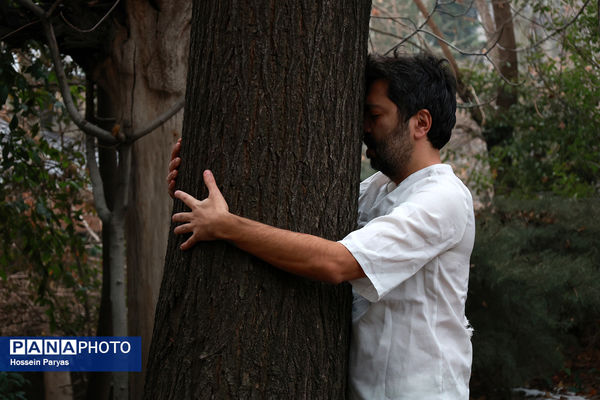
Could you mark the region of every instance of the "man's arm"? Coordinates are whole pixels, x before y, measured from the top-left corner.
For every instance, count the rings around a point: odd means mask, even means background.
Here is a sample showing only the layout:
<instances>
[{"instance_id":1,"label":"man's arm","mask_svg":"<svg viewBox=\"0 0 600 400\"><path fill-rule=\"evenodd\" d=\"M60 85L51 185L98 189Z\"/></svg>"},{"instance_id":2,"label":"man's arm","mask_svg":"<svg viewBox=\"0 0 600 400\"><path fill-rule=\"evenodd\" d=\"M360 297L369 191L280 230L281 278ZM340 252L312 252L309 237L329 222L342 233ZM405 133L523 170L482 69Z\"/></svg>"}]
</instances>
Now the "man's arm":
<instances>
[{"instance_id":1,"label":"man's arm","mask_svg":"<svg viewBox=\"0 0 600 400\"><path fill-rule=\"evenodd\" d=\"M173 215L173 222L183 223L175 228L174 234L192 233L191 237L180 246L182 250L190 249L197 241L218 240L225 240L234 244L239 248L285 271L316 280L335 283L361 278L365 275L359 264L348 250L342 244L315 236L280 229L229 213L227 204L216 184L214 177L210 171L205 171L203 175L204 181L209 191L209 197L201 202L183 191L175 191L174 196L184 202L192 211Z\"/></svg>"}]
</instances>

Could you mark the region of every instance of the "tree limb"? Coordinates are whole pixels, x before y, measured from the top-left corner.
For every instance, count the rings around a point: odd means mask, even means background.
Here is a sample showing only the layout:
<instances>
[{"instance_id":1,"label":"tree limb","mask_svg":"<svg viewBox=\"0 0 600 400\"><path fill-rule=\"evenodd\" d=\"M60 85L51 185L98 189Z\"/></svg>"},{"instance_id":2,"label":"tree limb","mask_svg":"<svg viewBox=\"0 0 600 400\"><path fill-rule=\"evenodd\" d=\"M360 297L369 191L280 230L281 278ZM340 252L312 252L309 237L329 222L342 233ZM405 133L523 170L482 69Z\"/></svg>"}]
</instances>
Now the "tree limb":
<instances>
[{"instance_id":1,"label":"tree limb","mask_svg":"<svg viewBox=\"0 0 600 400\"><path fill-rule=\"evenodd\" d=\"M531 50L539 46L546 41L565 30L576 21L583 12L587 6L592 0L586 0L578 11L571 20L568 21L563 25L557 28L546 36L531 45L527 47L511 49L505 49L508 51L520 52L527 51ZM599 26L600 24L600 16L599 18ZM521 12L517 12L518 15Z\"/></svg>"},{"instance_id":2,"label":"tree limb","mask_svg":"<svg viewBox=\"0 0 600 400\"><path fill-rule=\"evenodd\" d=\"M180 98L171 109L157 117L154 121L144 128L138 131L133 133L128 139L129 142L133 142L150 133L157 128L163 124L173 116L180 110L182 109L185 103L185 98Z\"/></svg>"},{"instance_id":3,"label":"tree limb","mask_svg":"<svg viewBox=\"0 0 600 400\"><path fill-rule=\"evenodd\" d=\"M69 87L60 56L58 45L52 24L48 21L47 16L43 9L33 3L29 0L16 0L23 6L30 10L40 18L50 50L51 55L60 89L68 114L76 125L85 133L101 140L106 144L115 144L119 142L126 142L130 143L148 134L163 124L179 111L184 106L184 99L180 99L173 108L159 116L146 127L128 137L119 132L116 137L110 132L101 128L82 117L74 104L71 96ZM109 11L105 17L113 10L120 0L117 0ZM57 5L60 1L56 1L53 6Z\"/></svg>"},{"instance_id":4,"label":"tree limb","mask_svg":"<svg viewBox=\"0 0 600 400\"><path fill-rule=\"evenodd\" d=\"M61 11L60 15L61 17L66 24L73 29L81 33L88 33L93 31L99 27L100 25L110 14L116 7L120 1L121 0L116 0L109 10L107 12L93 27L88 29L84 29L78 28L69 22Z\"/></svg>"},{"instance_id":5,"label":"tree limb","mask_svg":"<svg viewBox=\"0 0 600 400\"><path fill-rule=\"evenodd\" d=\"M109 220L110 222L111 214L106 202L103 182L101 177L96 159L95 144L95 137L88 135L86 137L86 158L92 184L94 203L98 214L105 225Z\"/></svg>"},{"instance_id":6,"label":"tree limb","mask_svg":"<svg viewBox=\"0 0 600 400\"><path fill-rule=\"evenodd\" d=\"M109 132L88 121L81 117L72 99L66 76L64 70L52 25L46 20L42 20L42 24L47 38L57 77L60 89L65 105L70 116L74 123L86 134L96 137L108 143L114 143L125 138L116 138Z\"/></svg>"},{"instance_id":7,"label":"tree limb","mask_svg":"<svg viewBox=\"0 0 600 400\"><path fill-rule=\"evenodd\" d=\"M445 41L438 39L437 41L441 48L444 55L445 56L454 72L457 83L457 91L460 98L467 103L474 103L474 95L471 91L470 87L464 83L458 64ZM426 19L431 29L438 37L442 38L443 34L433 19L425 6L421 0L413 0L413 1L419 9L422 14ZM479 108L475 107L470 108L470 114L477 124L481 126L483 121L483 117Z\"/></svg>"},{"instance_id":8,"label":"tree limb","mask_svg":"<svg viewBox=\"0 0 600 400\"><path fill-rule=\"evenodd\" d=\"M56 0L48 10L45 14L45 18L48 18L53 14L55 9L61 4L63 0Z\"/></svg>"},{"instance_id":9,"label":"tree limb","mask_svg":"<svg viewBox=\"0 0 600 400\"><path fill-rule=\"evenodd\" d=\"M111 133L85 120L79 113L73 102L69 87L60 56L60 53L52 25L46 18L44 10L34 4L29 0L17 0L20 4L29 9L40 18L48 44L62 97L69 115L75 124L85 133L98 138L108 143L115 143L119 141Z\"/></svg>"}]
</instances>

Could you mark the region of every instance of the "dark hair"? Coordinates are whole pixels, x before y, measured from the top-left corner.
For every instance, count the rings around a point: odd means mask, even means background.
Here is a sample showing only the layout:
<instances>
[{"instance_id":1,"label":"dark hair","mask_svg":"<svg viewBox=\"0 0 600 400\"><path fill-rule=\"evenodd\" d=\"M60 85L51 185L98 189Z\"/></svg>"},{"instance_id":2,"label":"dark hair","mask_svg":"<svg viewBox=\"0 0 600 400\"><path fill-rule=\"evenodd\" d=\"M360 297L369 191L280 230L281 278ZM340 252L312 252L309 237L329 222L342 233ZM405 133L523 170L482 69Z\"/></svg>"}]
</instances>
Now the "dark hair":
<instances>
[{"instance_id":1,"label":"dark hair","mask_svg":"<svg viewBox=\"0 0 600 400\"><path fill-rule=\"evenodd\" d=\"M423 53L416 55L401 55L387 56L369 55L366 68L366 78L367 92L374 80L383 79L389 81L388 97L397 105L400 117L406 122L421 109L427 109L432 117L432 125L427 136L433 147L440 150L449 140L456 121L456 81L446 60L438 58L428 53Z\"/></svg>"}]
</instances>

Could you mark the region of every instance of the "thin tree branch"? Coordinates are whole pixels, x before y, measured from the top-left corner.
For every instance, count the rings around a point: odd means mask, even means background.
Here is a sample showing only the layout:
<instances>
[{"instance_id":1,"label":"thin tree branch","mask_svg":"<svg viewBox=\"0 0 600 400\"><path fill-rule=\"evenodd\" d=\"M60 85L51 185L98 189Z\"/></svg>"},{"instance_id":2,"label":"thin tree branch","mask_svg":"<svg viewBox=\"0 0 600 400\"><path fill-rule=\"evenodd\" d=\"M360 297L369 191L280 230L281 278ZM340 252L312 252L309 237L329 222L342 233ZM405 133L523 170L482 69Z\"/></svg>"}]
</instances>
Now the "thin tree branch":
<instances>
[{"instance_id":1,"label":"thin tree branch","mask_svg":"<svg viewBox=\"0 0 600 400\"><path fill-rule=\"evenodd\" d=\"M431 17L435 11L437 6L437 1L435 6L434 9L427 19L417 28L413 21L409 20L415 27L416 29L409 35L405 38L401 38L400 36L396 36L396 37L401 39L401 42L394 46L385 53L385 55L386 55L394 51L399 47L401 46L413 36L417 34L419 30L421 30L428 22L429 18L431 18Z\"/></svg>"},{"instance_id":2,"label":"thin tree branch","mask_svg":"<svg viewBox=\"0 0 600 400\"><path fill-rule=\"evenodd\" d=\"M369 30L380 35L392 37L398 39L404 39L404 38L396 34L389 32L384 31L374 28L369 28ZM414 46L420 50L423 51L427 50L418 44L410 40L404 40L403 43L408 43ZM393 49L398 47L400 47L395 45ZM387 54L392 50L388 50ZM374 48L373 45L372 48Z\"/></svg>"},{"instance_id":3,"label":"thin tree branch","mask_svg":"<svg viewBox=\"0 0 600 400\"><path fill-rule=\"evenodd\" d=\"M112 7L108 10L106 14L91 28L89 29L82 29L75 26L68 21L62 12L60 14L61 17L65 23L66 24L73 29L79 32L84 33L88 33L93 31L98 28L101 24L112 12L116 7L120 1L121 0L116 0Z\"/></svg>"},{"instance_id":4,"label":"thin tree branch","mask_svg":"<svg viewBox=\"0 0 600 400\"><path fill-rule=\"evenodd\" d=\"M51 56L59 85L61 94L67 110L74 123L85 133L103 140L108 143L115 143L119 140L114 137L111 133L85 120L79 113L73 102L67 80L62 63L58 46L52 25L45 17L44 11L29 0L18 0L18 2L39 16L42 24L49 47ZM119 138L121 141L125 138Z\"/></svg>"},{"instance_id":5,"label":"thin tree branch","mask_svg":"<svg viewBox=\"0 0 600 400\"><path fill-rule=\"evenodd\" d=\"M63 0L56 0L53 4L45 14L45 18L49 18L54 12L55 9L61 4Z\"/></svg>"},{"instance_id":6,"label":"thin tree branch","mask_svg":"<svg viewBox=\"0 0 600 400\"><path fill-rule=\"evenodd\" d=\"M131 142L135 141L148 134L166 122L180 110L182 109L185 103L185 98L180 98L171 109L157 117L155 120L146 127L132 134L131 137L128 137L128 141Z\"/></svg>"},{"instance_id":7,"label":"thin tree branch","mask_svg":"<svg viewBox=\"0 0 600 400\"><path fill-rule=\"evenodd\" d=\"M556 35L564 31L576 21L590 2L592 0L586 0L585 2L573 18L563 25L557 28L545 37L536 42L530 46L521 48L511 49L503 49L508 51L521 52L528 51L536 48L540 46L540 45ZM517 15L520 15L520 11L516 11Z\"/></svg>"},{"instance_id":8,"label":"thin tree branch","mask_svg":"<svg viewBox=\"0 0 600 400\"><path fill-rule=\"evenodd\" d=\"M438 12L441 14L449 16L453 18L465 17L472 8L475 1L476 0L471 0L469 6L464 8L464 12L456 14L440 9ZM445 3L448 4L452 4L456 2L451 2L449 3ZM462 5L462 1L458 3ZM444 5L443 3L440 5Z\"/></svg>"},{"instance_id":9,"label":"thin tree branch","mask_svg":"<svg viewBox=\"0 0 600 400\"><path fill-rule=\"evenodd\" d=\"M86 134L86 158L92 184L94 203L98 214L104 224L110 221L111 213L106 202L103 183L96 159L95 137Z\"/></svg>"},{"instance_id":10,"label":"thin tree branch","mask_svg":"<svg viewBox=\"0 0 600 400\"><path fill-rule=\"evenodd\" d=\"M437 25L431 17L431 15L421 0L412 0L428 22L428 24L432 30L438 37L442 37L442 33L437 26ZM454 57L450 51L448 46L445 42L438 39L438 43L442 49L443 54L448 60L453 70L456 77L460 77L458 65Z\"/></svg>"},{"instance_id":11,"label":"thin tree branch","mask_svg":"<svg viewBox=\"0 0 600 400\"><path fill-rule=\"evenodd\" d=\"M17 0L19 3L34 13L38 18L43 19L45 15L45 13L43 9L32 2L28 0Z\"/></svg>"},{"instance_id":12,"label":"thin tree branch","mask_svg":"<svg viewBox=\"0 0 600 400\"><path fill-rule=\"evenodd\" d=\"M35 20L28 23L8 33L1 37L0 36L0 41L4 40L8 37L30 26L40 22L39 20Z\"/></svg>"},{"instance_id":13,"label":"thin tree branch","mask_svg":"<svg viewBox=\"0 0 600 400\"><path fill-rule=\"evenodd\" d=\"M466 85L463 81L461 73L457 63L446 42L438 39L438 43L442 49L444 55L448 61L454 73L457 84L457 91L459 96L463 101L472 102L474 95L471 91L469 86ZM438 37L442 38L443 34L429 14L427 9L421 0L412 0L423 15L429 22L429 26ZM470 110L472 118L481 126L483 121L483 117L480 110L474 107Z\"/></svg>"}]
</instances>

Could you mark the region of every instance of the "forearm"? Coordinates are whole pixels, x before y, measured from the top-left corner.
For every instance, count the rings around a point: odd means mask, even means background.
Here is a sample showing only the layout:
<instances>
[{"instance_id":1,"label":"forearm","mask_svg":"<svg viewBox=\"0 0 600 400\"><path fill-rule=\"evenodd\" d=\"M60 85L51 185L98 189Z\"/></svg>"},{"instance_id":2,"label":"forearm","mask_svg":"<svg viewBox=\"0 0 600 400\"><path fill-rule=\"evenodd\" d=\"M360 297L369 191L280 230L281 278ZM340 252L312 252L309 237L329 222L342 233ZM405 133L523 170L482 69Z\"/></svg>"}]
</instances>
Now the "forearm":
<instances>
[{"instance_id":1,"label":"forearm","mask_svg":"<svg viewBox=\"0 0 600 400\"><path fill-rule=\"evenodd\" d=\"M174 196L183 201L191 211L174 214L172 220L181 224L174 229L175 234L192 234L181 246L182 250L190 249L196 242L219 239L231 242L241 249L264 260L274 266L289 272L312 279L334 283L355 279L365 276L363 271L351 253L340 243L313 236L280 229L254 221L229 213L229 208L217 186L212 173L208 170L203 173L204 182L209 190L209 196L201 202L183 191L175 191Z\"/></svg>"},{"instance_id":2,"label":"forearm","mask_svg":"<svg viewBox=\"0 0 600 400\"><path fill-rule=\"evenodd\" d=\"M232 243L241 249L267 262L272 265L288 272L315 280L337 283L358 278L364 276L362 270L352 255L342 244L315 236L280 229L229 213L217 230L217 237Z\"/></svg>"}]
</instances>

